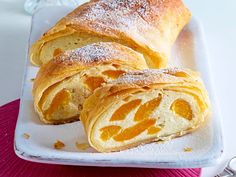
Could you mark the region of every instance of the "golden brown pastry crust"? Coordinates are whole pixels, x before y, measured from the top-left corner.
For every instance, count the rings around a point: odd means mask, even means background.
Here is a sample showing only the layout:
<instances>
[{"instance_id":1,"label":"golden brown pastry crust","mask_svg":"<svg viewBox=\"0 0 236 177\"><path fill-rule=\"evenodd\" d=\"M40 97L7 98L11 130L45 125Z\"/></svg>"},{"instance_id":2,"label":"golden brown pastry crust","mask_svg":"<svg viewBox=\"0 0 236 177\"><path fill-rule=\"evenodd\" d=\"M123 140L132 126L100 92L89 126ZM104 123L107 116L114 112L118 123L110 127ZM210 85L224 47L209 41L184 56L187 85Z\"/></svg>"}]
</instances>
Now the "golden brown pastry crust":
<instances>
[{"instance_id":1,"label":"golden brown pastry crust","mask_svg":"<svg viewBox=\"0 0 236 177\"><path fill-rule=\"evenodd\" d=\"M84 125L90 145L100 152L105 152L118 151L133 147L145 143L162 140L166 140L183 135L192 131L199 127L210 113L210 105L208 96L203 84L197 73L187 69L182 69L174 68L172 69L149 70L129 72L125 74L116 80L110 82L103 87L98 89L89 97L88 97L84 103L83 110L81 113L81 120ZM130 143L123 143L113 146L112 144L118 143L112 141L109 147L109 142L99 143L98 136L96 133L95 129L99 129L99 126L108 126L102 124L102 121L106 122L110 119L110 125L122 126L117 122L112 122L109 116L108 119L103 115L110 115L112 111L116 110L117 108L113 109L114 105L118 105L121 100L127 100L130 96L132 101L139 98L135 96L141 93L145 96L142 97L148 96L149 91L153 91L157 89L159 93L169 94L169 97L174 96L168 93L173 92L174 95L183 94L187 95L186 98L190 98L195 101L191 103L196 107L195 115L194 122L188 127L178 132L160 137L161 136L150 136L150 138L138 139ZM103 116L103 120L101 120Z\"/></svg>"},{"instance_id":2,"label":"golden brown pastry crust","mask_svg":"<svg viewBox=\"0 0 236 177\"><path fill-rule=\"evenodd\" d=\"M93 75L103 78L105 82L112 79L100 73L100 70L106 70L106 68L113 68L113 70L119 70L125 71L130 70L143 69L147 68L145 60L141 55L131 49L116 43L111 43L107 42L105 43L97 43L93 44L77 49L65 52L58 55L53 59L46 64L43 65L38 72L34 82L33 87L34 106L36 111L39 115L41 120L46 123L51 123L56 124L69 122L74 121L79 119L78 114L73 117L69 117L63 120L48 120L43 113L42 108L42 104L46 103L47 99L47 95L54 91L57 86L60 85L61 89L67 88L69 84L65 82L76 75L80 76L77 78L82 78L86 75ZM80 80L70 87L75 88L83 85L83 82ZM82 88L80 95L82 95L91 94L91 91L88 91L84 94ZM84 71L83 75L84 76L77 75ZM93 70L95 71L90 71L92 68L97 68ZM46 104L50 106L50 102ZM92 73L96 71L98 73Z\"/></svg>"},{"instance_id":3,"label":"golden brown pastry crust","mask_svg":"<svg viewBox=\"0 0 236 177\"><path fill-rule=\"evenodd\" d=\"M107 0L94 0L80 6L63 18L51 29L42 36L39 40L35 42L30 51L31 62L35 65L42 65L42 58L39 56L44 45L64 36L75 34L81 35L85 33L91 36L91 38L99 36L101 38L97 40L114 41L123 44L145 55L145 57L150 67L160 68L166 66L172 45L181 30L189 20L191 15L180 0L127 0L123 1Z\"/></svg>"}]
</instances>

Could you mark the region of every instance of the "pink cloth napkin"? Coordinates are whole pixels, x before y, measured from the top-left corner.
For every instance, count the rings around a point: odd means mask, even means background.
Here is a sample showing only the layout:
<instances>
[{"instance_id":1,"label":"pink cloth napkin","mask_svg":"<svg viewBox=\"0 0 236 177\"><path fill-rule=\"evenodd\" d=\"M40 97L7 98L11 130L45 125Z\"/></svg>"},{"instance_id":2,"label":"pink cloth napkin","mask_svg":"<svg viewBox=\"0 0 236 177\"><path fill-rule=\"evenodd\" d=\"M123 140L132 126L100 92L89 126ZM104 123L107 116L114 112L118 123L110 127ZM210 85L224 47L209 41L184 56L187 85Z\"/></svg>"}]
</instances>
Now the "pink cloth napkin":
<instances>
[{"instance_id":1,"label":"pink cloth napkin","mask_svg":"<svg viewBox=\"0 0 236 177\"><path fill-rule=\"evenodd\" d=\"M201 169L156 169L134 168L130 168L88 167L71 166L59 165L53 165L36 163L23 160L19 158L15 155L13 147L14 135L14 131L17 118L19 110L19 100L16 100L0 107L0 128L1 134L0 141L0 177L63 177L91 177L89 176L98 177L107 177L105 176L114 177L126 176L133 177L183 177L199 177L201 173Z\"/></svg>"}]
</instances>

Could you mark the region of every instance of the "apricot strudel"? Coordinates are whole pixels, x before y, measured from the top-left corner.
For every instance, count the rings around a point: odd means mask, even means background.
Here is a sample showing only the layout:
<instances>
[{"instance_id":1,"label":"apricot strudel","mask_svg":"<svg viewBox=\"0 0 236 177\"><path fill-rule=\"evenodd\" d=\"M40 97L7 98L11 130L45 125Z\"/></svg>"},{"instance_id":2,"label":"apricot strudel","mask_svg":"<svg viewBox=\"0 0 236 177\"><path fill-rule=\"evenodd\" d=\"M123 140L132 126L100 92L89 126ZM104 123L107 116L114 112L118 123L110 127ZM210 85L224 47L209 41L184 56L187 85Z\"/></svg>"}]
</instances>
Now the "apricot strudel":
<instances>
[{"instance_id":1,"label":"apricot strudel","mask_svg":"<svg viewBox=\"0 0 236 177\"><path fill-rule=\"evenodd\" d=\"M105 86L98 89L90 96L86 100L81 113L81 117L90 145L100 152L105 152L118 151L133 147L145 143L162 140L167 140L174 137L181 136L198 128L204 121L210 112L208 96L203 84L197 73L186 69L180 69L174 68L171 69L133 71L127 73L117 79L106 84Z\"/></svg>"}]
</instances>

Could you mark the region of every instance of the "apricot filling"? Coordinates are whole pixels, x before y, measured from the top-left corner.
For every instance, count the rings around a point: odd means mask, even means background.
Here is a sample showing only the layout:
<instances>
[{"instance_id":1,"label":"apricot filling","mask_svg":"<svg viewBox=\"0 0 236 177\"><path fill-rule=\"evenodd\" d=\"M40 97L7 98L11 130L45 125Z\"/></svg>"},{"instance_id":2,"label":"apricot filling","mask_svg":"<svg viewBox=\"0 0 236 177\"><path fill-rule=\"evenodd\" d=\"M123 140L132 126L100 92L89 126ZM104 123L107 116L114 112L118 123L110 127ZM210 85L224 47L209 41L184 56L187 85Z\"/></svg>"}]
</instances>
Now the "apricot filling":
<instances>
[{"instance_id":1,"label":"apricot filling","mask_svg":"<svg viewBox=\"0 0 236 177\"><path fill-rule=\"evenodd\" d=\"M141 101L140 99L135 99L137 100L133 100L125 104L124 104L115 111L110 119L110 121L124 120L125 119L127 114L128 114L139 105L140 105Z\"/></svg>"},{"instance_id":2,"label":"apricot filling","mask_svg":"<svg viewBox=\"0 0 236 177\"><path fill-rule=\"evenodd\" d=\"M185 118L189 120L191 120L193 116L192 114L192 110L191 107L188 102L182 99L178 99L176 100L172 103L172 104L170 108L173 112L180 116Z\"/></svg>"},{"instance_id":3,"label":"apricot filling","mask_svg":"<svg viewBox=\"0 0 236 177\"><path fill-rule=\"evenodd\" d=\"M104 78L100 77L87 77L85 81L85 83L92 91L101 86L103 82L104 83L105 82Z\"/></svg>"},{"instance_id":4,"label":"apricot filling","mask_svg":"<svg viewBox=\"0 0 236 177\"><path fill-rule=\"evenodd\" d=\"M178 72L172 73L168 72L167 74L172 75L178 77L188 77L188 73L187 75L186 73L181 71L176 71Z\"/></svg>"},{"instance_id":5,"label":"apricot filling","mask_svg":"<svg viewBox=\"0 0 236 177\"><path fill-rule=\"evenodd\" d=\"M119 70L108 70L104 71L101 73L107 76L112 79L116 79L117 78L124 73L125 73L125 71Z\"/></svg>"},{"instance_id":6,"label":"apricot filling","mask_svg":"<svg viewBox=\"0 0 236 177\"><path fill-rule=\"evenodd\" d=\"M59 109L61 106L66 105L68 104L71 98L71 96L70 92L66 89L63 89L57 93L53 99L51 103L49 108L44 112L47 116L49 116Z\"/></svg>"},{"instance_id":7,"label":"apricot filling","mask_svg":"<svg viewBox=\"0 0 236 177\"><path fill-rule=\"evenodd\" d=\"M150 118L150 117L153 112L159 105L162 99L162 97L160 94L158 97L147 102L140 106L138 110L135 115L134 120L135 121L140 121L145 119Z\"/></svg>"},{"instance_id":8,"label":"apricot filling","mask_svg":"<svg viewBox=\"0 0 236 177\"><path fill-rule=\"evenodd\" d=\"M119 132L121 128L120 126L112 125L110 126L108 126L100 129L101 132L102 130L101 136L100 134L100 138L104 141L106 141L110 139L111 137Z\"/></svg>"},{"instance_id":9,"label":"apricot filling","mask_svg":"<svg viewBox=\"0 0 236 177\"><path fill-rule=\"evenodd\" d=\"M180 91L176 89L174 88L176 87L169 87L169 89L164 89L166 90L173 91L177 92L184 93L188 94L194 97L194 98L197 102L201 111L202 111L208 107L208 105L200 99L200 97L194 93L187 91ZM194 90L194 91L198 92L200 91L193 87L181 87L184 88Z\"/></svg>"},{"instance_id":10,"label":"apricot filling","mask_svg":"<svg viewBox=\"0 0 236 177\"><path fill-rule=\"evenodd\" d=\"M111 65L117 69L120 67L120 64L113 64Z\"/></svg>"},{"instance_id":11,"label":"apricot filling","mask_svg":"<svg viewBox=\"0 0 236 177\"><path fill-rule=\"evenodd\" d=\"M158 127L154 126L153 126L149 128L148 127L148 132L146 132L150 135L158 133L161 129L161 127L157 126Z\"/></svg>"},{"instance_id":12,"label":"apricot filling","mask_svg":"<svg viewBox=\"0 0 236 177\"><path fill-rule=\"evenodd\" d=\"M56 56L62 53L63 51L59 48L58 48L54 50L53 55L54 56Z\"/></svg>"},{"instance_id":13,"label":"apricot filling","mask_svg":"<svg viewBox=\"0 0 236 177\"><path fill-rule=\"evenodd\" d=\"M154 125L156 121L155 119L146 119L142 121L131 127L127 128L123 130L119 134L114 136L113 139L116 141L123 141L132 139L140 134L150 127Z\"/></svg>"}]
</instances>

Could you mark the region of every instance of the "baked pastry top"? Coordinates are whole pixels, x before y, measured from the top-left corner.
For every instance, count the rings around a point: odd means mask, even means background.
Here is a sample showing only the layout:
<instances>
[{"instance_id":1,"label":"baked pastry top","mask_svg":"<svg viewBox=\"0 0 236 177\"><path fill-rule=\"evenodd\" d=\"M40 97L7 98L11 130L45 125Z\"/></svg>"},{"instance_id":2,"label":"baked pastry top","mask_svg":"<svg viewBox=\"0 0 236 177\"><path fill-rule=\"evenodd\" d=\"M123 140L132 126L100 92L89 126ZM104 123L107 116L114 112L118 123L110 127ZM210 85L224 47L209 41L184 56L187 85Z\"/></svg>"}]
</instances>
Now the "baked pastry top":
<instances>
[{"instance_id":1,"label":"baked pastry top","mask_svg":"<svg viewBox=\"0 0 236 177\"><path fill-rule=\"evenodd\" d=\"M67 51L58 55L41 67L35 79L33 86L34 107L43 122L55 124L64 123L74 121L79 119L79 115L84 101L95 89L108 81L115 79L120 75L130 70L143 69L147 68L145 60L140 54L127 47L124 46L117 43L106 42L106 43L101 42L85 46L81 48Z\"/></svg>"},{"instance_id":2,"label":"baked pastry top","mask_svg":"<svg viewBox=\"0 0 236 177\"><path fill-rule=\"evenodd\" d=\"M181 30L189 20L191 15L187 8L183 4L181 0L125 0L121 1L111 0L94 0L80 6L63 18L52 28L48 31L38 40L34 43L30 50L30 56L32 64L39 66L47 62L60 52L81 47L96 42L116 42L126 46L144 55L148 65L153 68L159 68L166 67L168 58L170 54L171 47Z\"/></svg>"},{"instance_id":3,"label":"baked pastry top","mask_svg":"<svg viewBox=\"0 0 236 177\"><path fill-rule=\"evenodd\" d=\"M93 94L88 97L84 103L81 115L81 119L85 128L90 145L100 152L105 152L118 151L136 146L145 143L162 140L167 140L177 136L181 136L198 128L205 120L210 113L210 109L208 95L200 78L197 73L187 69L172 68L172 69L149 70L139 71L132 71L123 75L116 80L111 81L104 86L95 90Z\"/></svg>"}]
</instances>

